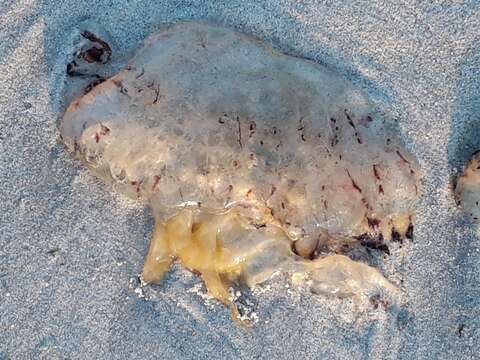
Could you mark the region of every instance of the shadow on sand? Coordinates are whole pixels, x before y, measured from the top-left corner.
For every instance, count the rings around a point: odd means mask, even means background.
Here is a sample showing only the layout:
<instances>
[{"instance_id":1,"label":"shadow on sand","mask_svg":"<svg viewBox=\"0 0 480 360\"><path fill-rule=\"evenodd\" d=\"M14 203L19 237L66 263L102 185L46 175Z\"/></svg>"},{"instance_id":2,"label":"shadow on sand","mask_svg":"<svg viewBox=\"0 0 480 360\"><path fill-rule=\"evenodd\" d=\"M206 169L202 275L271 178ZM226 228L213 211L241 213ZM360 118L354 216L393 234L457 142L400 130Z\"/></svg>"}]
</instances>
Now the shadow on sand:
<instances>
[{"instance_id":1,"label":"shadow on sand","mask_svg":"<svg viewBox=\"0 0 480 360\"><path fill-rule=\"evenodd\" d=\"M448 159L451 172L451 181L453 190L456 177L462 173L464 167L473 154L480 149L480 78L479 74L480 64L480 48L472 48L458 69L458 80L456 87L454 110L452 116L450 136L448 144ZM480 327L479 313L480 305L480 291L478 287L480 280L480 261L477 250L480 246L480 226L473 223L460 213L454 220L456 237L455 267L458 271L451 270L452 296L448 297L453 301L455 311L458 338L465 337L465 332L472 333Z\"/></svg>"}]
</instances>

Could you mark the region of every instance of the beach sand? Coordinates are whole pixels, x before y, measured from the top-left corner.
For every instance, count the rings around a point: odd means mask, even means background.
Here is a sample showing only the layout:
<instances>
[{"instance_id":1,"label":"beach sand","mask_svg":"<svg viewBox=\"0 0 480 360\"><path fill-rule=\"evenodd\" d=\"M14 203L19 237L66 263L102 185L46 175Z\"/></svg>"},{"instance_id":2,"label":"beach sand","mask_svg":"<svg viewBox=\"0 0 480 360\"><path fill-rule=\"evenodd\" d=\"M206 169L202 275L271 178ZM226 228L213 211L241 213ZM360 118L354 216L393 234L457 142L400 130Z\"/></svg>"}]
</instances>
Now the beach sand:
<instances>
[{"instance_id":1,"label":"beach sand","mask_svg":"<svg viewBox=\"0 0 480 360\"><path fill-rule=\"evenodd\" d=\"M466 221L455 205L451 190L451 179L480 144L480 5L478 1L439 2L341 1L149 1L131 0L67 1L0 0L0 359L49 358L144 359L476 359L480 353L480 231ZM67 81L65 67L72 50L70 35L86 19L108 30L116 59L127 59L141 45L144 38L164 25L184 19L209 21L253 34L290 54L311 59L332 69L364 90L382 108L394 115L407 148L418 157L423 170L423 191L415 221L415 238L384 260L383 272L404 291L400 310L358 309L352 301L323 297L301 289L293 289L281 274L252 292L258 322L247 331L231 321L228 309L212 301L207 301L199 278L177 266L161 285L141 288L137 280L154 222L146 208L117 195L88 172L66 152L58 137L57 124L65 105L63 99Z\"/></svg>"}]
</instances>

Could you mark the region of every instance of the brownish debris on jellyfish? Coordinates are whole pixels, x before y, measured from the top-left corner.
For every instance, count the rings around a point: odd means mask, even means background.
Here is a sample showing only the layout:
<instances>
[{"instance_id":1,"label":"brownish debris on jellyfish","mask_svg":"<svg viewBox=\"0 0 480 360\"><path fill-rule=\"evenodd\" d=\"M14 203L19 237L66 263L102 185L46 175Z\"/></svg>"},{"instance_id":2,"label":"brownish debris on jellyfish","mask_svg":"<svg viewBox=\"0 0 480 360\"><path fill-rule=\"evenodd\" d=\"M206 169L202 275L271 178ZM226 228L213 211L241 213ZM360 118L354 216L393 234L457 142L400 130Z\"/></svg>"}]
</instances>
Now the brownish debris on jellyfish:
<instances>
[{"instance_id":1,"label":"brownish debris on jellyfish","mask_svg":"<svg viewBox=\"0 0 480 360\"><path fill-rule=\"evenodd\" d=\"M90 74L85 71L80 71L77 69L81 68L84 63L90 64L94 63L101 64L105 64L110 61L112 54L112 50L109 44L105 41L101 39L91 32L89 31L83 31L79 34L87 41L84 41L74 55L74 59L68 63L66 68L68 76L95 76L95 74Z\"/></svg>"}]
</instances>

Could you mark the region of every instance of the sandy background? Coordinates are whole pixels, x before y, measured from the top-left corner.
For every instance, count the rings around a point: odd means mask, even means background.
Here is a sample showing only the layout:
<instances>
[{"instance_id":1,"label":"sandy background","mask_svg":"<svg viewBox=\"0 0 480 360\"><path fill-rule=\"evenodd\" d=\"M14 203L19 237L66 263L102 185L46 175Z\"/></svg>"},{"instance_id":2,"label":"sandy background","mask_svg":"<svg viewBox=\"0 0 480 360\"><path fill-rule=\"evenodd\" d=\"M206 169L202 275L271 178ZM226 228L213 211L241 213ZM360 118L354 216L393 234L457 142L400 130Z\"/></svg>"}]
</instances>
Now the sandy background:
<instances>
[{"instance_id":1,"label":"sandy background","mask_svg":"<svg viewBox=\"0 0 480 360\"><path fill-rule=\"evenodd\" d=\"M480 243L478 231L465 222L453 203L450 188L452 174L480 144L480 1L474 1L373 1L157 1L125 0L71 1L0 0L0 359L58 358L127 359L137 358L178 359L475 359L480 353ZM66 80L65 65L71 49L67 39L76 26L87 18L107 29L113 39L114 57L126 57L141 45L142 39L165 23L185 19L209 20L252 33L291 54L313 59L334 69L364 89L372 98L395 114L408 148L418 157L424 170L424 194L416 218L415 240L386 260L386 272L396 281L403 280L405 306L398 313L378 310L357 311L351 302L320 297L287 288L281 276L255 291L259 322L247 332L233 324L225 307L203 301L198 278L176 267L163 285L139 289L137 279L153 224L147 210L112 193L71 158L59 143L56 127Z\"/></svg>"}]
</instances>

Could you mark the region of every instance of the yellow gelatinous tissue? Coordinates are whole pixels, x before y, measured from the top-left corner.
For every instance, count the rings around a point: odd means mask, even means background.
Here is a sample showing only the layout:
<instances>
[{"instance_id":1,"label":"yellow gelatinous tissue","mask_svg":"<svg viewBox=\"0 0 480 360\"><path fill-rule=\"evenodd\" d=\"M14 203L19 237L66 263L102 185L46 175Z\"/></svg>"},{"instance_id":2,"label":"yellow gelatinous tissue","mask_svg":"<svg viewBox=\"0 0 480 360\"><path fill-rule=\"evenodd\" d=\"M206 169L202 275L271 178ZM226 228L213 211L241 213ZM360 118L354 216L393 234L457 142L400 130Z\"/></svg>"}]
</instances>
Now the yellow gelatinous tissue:
<instances>
[{"instance_id":1,"label":"yellow gelatinous tissue","mask_svg":"<svg viewBox=\"0 0 480 360\"><path fill-rule=\"evenodd\" d=\"M364 296L377 287L392 291L394 287L374 268L350 258L364 259L371 250L388 252L389 243L412 237L412 216L418 195L419 169L417 162L405 149L386 120L356 88L333 73L313 62L285 55L251 37L228 29L195 22L187 22L168 27L149 37L144 46L123 70L71 103L63 117L60 130L65 145L99 177L127 196L143 200L153 211L155 227L142 275L145 282L159 282L176 259L188 269L200 273L210 293L223 303L231 304L228 291L233 282L242 281L250 286L266 281L275 271L287 271L293 274L295 282L308 281L314 291L342 296Z\"/></svg>"}]
</instances>

